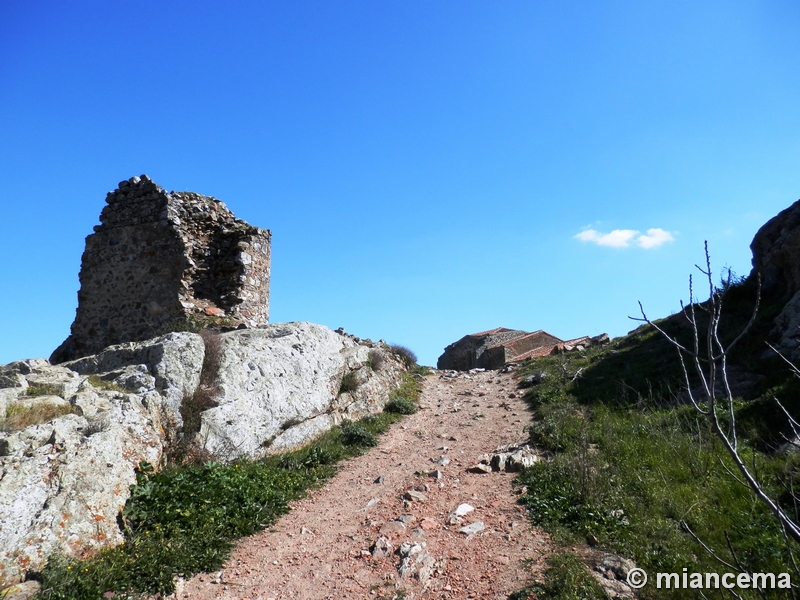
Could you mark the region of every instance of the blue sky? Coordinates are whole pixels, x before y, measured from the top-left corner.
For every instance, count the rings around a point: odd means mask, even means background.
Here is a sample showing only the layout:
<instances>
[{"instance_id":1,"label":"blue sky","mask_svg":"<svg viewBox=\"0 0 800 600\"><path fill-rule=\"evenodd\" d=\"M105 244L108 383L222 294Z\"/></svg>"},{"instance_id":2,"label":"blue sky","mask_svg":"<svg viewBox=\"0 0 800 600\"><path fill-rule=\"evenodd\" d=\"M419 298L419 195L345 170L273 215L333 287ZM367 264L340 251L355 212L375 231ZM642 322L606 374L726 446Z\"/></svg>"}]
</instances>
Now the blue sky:
<instances>
[{"instance_id":1,"label":"blue sky","mask_svg":"<svg viewBox=\"0 0 800 600\"><path fill-rule=\"evenodd\" d=\"M433 364L445 345L468 333L498 326L548 331L562 338L607 332L616 337L632 329L639 299L654 317L677 310L694 263L701 261L703 240L709 240L714 263L745 275L750 269L749 243L760 225L800 197L800 5L796 2L343 1L305 2L50 2L0 0L0 363L49 354L68 334L75 310L81 252L104 204L105 194L121 180L145 173L168 190L190 190L222 199L240 218L273 231L272 321L307 320L412 347L424 363Z\"/></svg>"}]
</instances>

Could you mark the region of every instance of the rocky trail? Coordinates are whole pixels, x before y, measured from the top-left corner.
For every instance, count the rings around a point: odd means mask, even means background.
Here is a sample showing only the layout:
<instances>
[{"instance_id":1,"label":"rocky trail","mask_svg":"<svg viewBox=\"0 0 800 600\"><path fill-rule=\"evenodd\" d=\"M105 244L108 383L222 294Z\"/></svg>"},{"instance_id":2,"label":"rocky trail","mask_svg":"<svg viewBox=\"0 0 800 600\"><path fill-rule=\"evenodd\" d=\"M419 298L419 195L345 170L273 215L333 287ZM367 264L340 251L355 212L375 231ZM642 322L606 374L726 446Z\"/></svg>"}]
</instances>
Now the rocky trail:
<instances>
[{"instance_id":1,"label":"rocky trail","mask_svg":"<svg viewBox=\"0 0 800 600\"><path fill-rule=\"evenodd\" d=\"M438 372L425 378L420 410L392 427L369 452L343 463L338 474L325 485L294 504L290 512L265 531L240 541L221 571L199 575L185 582L180 581L173 598L248 600L395 598L503 599L526 584L541 571L543 559L551 549L547 536L531 527L513 489L514 473L496 468L513 469L516 461L533 459L513 447L524 443L527 437L523 430L531 416L511 374ZM500 446L513 446L495 458L495 468L477 467L482 459L489 463Z\"/></svg>"}]
</instances>

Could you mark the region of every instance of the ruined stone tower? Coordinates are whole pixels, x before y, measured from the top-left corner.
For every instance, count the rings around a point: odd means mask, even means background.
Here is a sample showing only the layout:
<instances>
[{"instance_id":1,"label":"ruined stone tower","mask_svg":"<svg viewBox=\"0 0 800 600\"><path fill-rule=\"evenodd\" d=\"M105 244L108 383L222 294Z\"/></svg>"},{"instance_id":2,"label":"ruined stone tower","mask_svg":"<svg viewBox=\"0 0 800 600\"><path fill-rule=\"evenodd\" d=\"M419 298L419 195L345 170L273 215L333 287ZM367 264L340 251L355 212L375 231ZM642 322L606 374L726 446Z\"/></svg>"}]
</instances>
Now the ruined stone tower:
<instances>
[{"instance_id":1,"label":"ruined stone tower","mask_svg":"<svg viewBox=\"0 0 800 600\"><path fill-rule=\"evenodd\" d=\"M271 231L254 227L239 219L219 200L190 192L167 192L145 175L120 182L117 190L108 193L99 224L87 238L82 260L76 317L71 327L71 334L51 356L51 362L58 363L95 353L110 345L151 338L191 322L216 321L232 328L243 324L253 328L268 323Z\"/></svg>"}]
</instances>

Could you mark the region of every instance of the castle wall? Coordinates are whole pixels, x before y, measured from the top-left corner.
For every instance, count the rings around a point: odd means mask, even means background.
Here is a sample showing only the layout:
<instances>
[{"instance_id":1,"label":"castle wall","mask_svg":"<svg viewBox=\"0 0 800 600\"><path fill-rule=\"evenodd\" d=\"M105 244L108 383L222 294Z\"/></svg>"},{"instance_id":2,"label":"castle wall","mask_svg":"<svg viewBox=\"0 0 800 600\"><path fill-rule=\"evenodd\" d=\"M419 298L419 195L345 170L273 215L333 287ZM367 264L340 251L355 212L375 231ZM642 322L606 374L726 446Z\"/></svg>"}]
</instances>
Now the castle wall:
<instances>
[{"instance_id":1,"label":"castle wall","mask_svg":"<svg viewBox=\"0 0 800 600\"><path fill-rule=\"evenodd\" d=\"M53 364L95 353L110 345L149 339L185 325L190 320L213 319L230 327L239 326L256 327L268 324L271 233L240 220L219 200L190 192L167 192L144 175L120 183L118 188L109 194L94 233L87 237L81 267L77 309L70 336L50 357Z\"/></svg>"}]
</instances>

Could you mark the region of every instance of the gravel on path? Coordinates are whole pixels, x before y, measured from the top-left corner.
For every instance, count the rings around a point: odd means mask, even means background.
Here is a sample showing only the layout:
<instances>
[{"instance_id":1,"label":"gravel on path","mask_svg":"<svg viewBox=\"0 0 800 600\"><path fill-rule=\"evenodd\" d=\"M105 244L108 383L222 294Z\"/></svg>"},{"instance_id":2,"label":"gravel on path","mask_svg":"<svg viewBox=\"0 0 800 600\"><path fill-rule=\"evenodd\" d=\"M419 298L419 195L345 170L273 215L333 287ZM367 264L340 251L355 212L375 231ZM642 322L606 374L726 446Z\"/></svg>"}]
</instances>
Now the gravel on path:
<instances>
[{"instance_id":1,"label":"gravel on path","mask_svg":"<svg viewBox=\"0 0 800 600\"><path fill-rule=\"evenodd\" d=\"M221 572L200 574L185 582L180 581L173 598L251 600L400 598L417 599L504 599L542 573L544 558L553 548L546 534L531 527L513 489L513 472L470 473L482 455L501 446L526 442L524 428L532 419L511 375L491 372L437 372L425 378L419 412L403 419L379 438L379 444L361 456L345 461L331 480L292 505L292 510L267 530L239 541Z\"/></svg>"}]
</instances>

